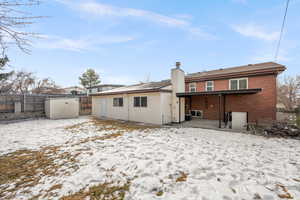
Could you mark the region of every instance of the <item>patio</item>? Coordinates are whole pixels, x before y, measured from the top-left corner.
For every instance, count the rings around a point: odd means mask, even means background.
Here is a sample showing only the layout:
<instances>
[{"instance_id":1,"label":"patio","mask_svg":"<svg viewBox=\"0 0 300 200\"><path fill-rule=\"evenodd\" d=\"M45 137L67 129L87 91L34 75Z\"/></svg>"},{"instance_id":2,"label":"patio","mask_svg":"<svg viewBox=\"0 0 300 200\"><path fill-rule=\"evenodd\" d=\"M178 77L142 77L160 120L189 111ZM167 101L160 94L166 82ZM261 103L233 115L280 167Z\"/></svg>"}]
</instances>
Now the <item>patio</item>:
<instances>
[{"instance_id":1,"label":"patio","mask_svg":"<svg viewBox=\"0 0 300 200\"><path fill-rule=\"evenodd\" d=\"M195 118L189 121L185 121L180 124L182 126L180 127L189 128L202 128L207 129L220 130L224 130L231 131L233 130L227 127L225 127L225 123L223 121L221 124L221 128L219 128L219 120L212 120Z\"/></svg>"}]
</instances>

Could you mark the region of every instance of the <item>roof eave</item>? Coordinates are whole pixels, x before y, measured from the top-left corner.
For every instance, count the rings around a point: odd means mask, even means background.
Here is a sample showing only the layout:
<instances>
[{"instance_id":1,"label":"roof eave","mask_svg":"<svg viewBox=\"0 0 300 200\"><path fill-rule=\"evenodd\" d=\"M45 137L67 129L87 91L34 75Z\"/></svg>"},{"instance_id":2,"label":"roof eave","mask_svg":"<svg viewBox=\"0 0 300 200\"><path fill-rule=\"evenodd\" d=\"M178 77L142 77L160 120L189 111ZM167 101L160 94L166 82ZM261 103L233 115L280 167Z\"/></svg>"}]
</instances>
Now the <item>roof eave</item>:
<instances>
[{"instance_id":1,"label":"roof eave","mask_svg":"<svg viewBox=\"0 0 300 200\"><path fill-rule=\"evenodd\" d=\"M187 77L185 78L185 82L198 81L214 80L223 79L234 78L246 76L251 76L266 75L275 74L279 74L286 70L286 67L282 65L283 66L267 69L261 70L257 70L241 72L225 73L227 74L211 75L195 77Z\"/></svg>"}]
</instances>

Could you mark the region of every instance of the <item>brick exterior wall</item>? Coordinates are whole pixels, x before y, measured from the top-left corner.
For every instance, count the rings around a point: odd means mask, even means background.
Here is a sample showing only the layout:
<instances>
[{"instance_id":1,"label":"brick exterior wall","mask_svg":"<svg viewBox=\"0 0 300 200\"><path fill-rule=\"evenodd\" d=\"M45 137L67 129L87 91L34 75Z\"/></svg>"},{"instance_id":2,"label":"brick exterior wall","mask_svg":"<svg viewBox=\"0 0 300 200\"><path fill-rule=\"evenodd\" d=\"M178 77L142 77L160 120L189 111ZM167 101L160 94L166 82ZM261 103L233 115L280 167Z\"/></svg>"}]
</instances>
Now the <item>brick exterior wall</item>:
<instances>
[{"instance_id":1,"label":"brick exterior wall","mask_svg":"<svg viewBox=\"0 0 300 200\"><path fill-rule=\"evenodd\" d=\"M227 95L225 97L225 112L231 111L234 112L248 112L248 118L249 122L263 121L264 122L276 120L276 104L277 100L276 79L276 74L272 75L264 75L248 77L248 89L258 88L262 88L262 91L256 94L249 94ZM191 110L202 110L205 119L215 120L219 119L219 101L218 96L209 95L207 96L193 96L191 99ZM229 79L225 80L214 80L214 91L223 90L229 90ZM201 82L197 82L197 91L200 92L205 91L205 81ZM190 106L190 101L187 97L186 102L186 110L189 110ZM224 111L223 108L224 98L223 96L221 104L222 120ZM186 87L187 93L189 90L189 83L186 83Z\"/></svg>"}]
</instances>

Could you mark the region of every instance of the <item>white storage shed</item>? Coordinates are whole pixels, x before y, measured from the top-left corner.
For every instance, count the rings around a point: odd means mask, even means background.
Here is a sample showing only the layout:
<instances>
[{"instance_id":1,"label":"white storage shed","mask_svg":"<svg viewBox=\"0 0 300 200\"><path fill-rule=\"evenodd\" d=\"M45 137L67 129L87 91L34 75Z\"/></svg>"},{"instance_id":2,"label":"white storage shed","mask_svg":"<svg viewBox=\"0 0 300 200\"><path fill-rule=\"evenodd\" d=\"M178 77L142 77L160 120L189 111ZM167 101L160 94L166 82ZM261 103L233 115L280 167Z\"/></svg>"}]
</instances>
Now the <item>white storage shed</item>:
<instances>
[{"instance_id":1,"label":"white storage shed","mask_svg":"<svg viewBox=\"0 0 300 200\"><path fill-rule=\"evenodd\" d=\"M47 118L54 119L76 118L79 116L79 99L77 98L67 98L63 97L65 98L50 98L45 101L45 113Z\"/></svg>"}]
</instances>

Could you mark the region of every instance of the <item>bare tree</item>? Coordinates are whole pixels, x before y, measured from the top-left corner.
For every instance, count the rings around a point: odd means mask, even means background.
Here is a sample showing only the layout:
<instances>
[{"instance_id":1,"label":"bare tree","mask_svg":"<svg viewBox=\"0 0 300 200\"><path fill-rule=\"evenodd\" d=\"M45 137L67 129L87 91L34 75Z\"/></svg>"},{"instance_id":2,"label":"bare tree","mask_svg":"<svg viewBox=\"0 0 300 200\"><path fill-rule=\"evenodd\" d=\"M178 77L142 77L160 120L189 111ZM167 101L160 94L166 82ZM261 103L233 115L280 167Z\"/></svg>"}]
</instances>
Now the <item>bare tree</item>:
<instances>
[{"instance_id":1,"label":"bare tree","mask_svg":"<svg viewBox=\"0 0 300 200\"><path fill-rule=\"evenodd\" d=\"M64 89L60 88L54 81L49 78L45 78L45 79L38 80L35 85L31 92L37 94L60 94L65 92Z\"/></svg>"},{"instance_id":2,"label":"bare tree","mask_svg":"<svg viewBox=\"0 0 300 200\"><path fill-rule=\"evenodd\" d=\"M30 53L29 46L31 45L31 41L32 37L36 37L38 34L30 32L24 31L21 30L33 23L34 23L35 19L41 18L41 16L32 16L30 13L23 11L25 7L35 6L40 4L40 0L0 0L0 47L2 51L2 56L9 45L15 45L25 53Z\"/></svg>"},{"instance_id":3,"label":"bare tree","mask_svg":"<svg viewBox=\"0 0 300 200\"><path fill-rule=\"evenodd\" d=\"M283 81L281 82L279 82L278 89L278 101L281 103L283 103L287 110L291 110L295 109L295 108L299 102L300 88L300 75L298 75L294 77L289 76L285 77Z\"/></svg>"},{"instance_id":4,"label":"bare tree","mask_svg":"<svg viewBox=\"0 0 300 200\"><path fill-rule=\"evenodd\" d=\"M11 90L13 93L26 94L30 92L33 88L35 84L36 80L36 78L32 72L18 71L20 72L15 73L13 79L12 83Z\"/></svg>"}]
</instances>

